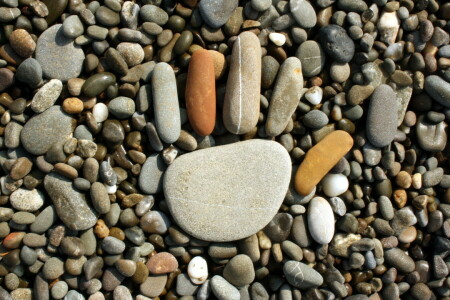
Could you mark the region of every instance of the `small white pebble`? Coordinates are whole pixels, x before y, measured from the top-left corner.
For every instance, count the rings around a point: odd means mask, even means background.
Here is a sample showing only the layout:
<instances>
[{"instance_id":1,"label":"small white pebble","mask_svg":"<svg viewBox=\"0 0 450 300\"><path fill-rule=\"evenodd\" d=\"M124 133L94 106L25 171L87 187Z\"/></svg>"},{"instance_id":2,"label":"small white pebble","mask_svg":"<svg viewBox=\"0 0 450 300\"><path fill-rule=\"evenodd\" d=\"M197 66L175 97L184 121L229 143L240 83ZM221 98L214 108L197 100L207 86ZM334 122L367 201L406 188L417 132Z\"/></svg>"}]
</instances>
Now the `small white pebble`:
<instances>
[{"instance_id":1,"label":"small white pebble","mask_svg":"<svg viewBox=\"0 0 450 300\"><path fill-rule=\"evenodd\" d=\"M323 92L321 88L317 86L313 86L315 87L311 87L305 94L305 97L312 105L316 105L320 103L322 99L323 95Z\"/></svg>"},{"instance_id":2,"label":"small white pebble","mask_svg":"<svg viewBox=\"0 0 450 300\"><path fill-rule=\"evenodd\" d=\"M346 191L348 191L347 190L349 186L349 182L346 176L342 174L328 174L322 179L322 183L323 191L326 195L330 197L334 197L340 195Z\"/></svg>"},{"instance_id":3,"label":"small white pebble","mask_svg":"<svg viewBox=\"0 0 450 300\"><path fill-rule=\"evenodd\" d=\"M116 193L117 189L117 186L116 185L112 186L106 185L106 184L104 185L108 194L112 194Z\"/></svg>"},{"instance_id":4,"label":"small white pebble","mask_svg":"<svg viewBox=\"0 0 450 300\"><path fill-rule=\"evenodd\" d=\"M191 280L194 284L201 284L203 283L207 280L208 276L208 269L206 260L202 257L200 256L196 256L189 262L187 271L189 276Z\"/></svg>"},{"instance_id":5,"label":"small white pebble","mask_svg":"<svg viewBox=\"0 0 450 300\"><path fill-rule=\"evenodd\" d=\"M274 32L269 34L269 39L277 46L283 46L285 44L286 40L286 36L280 33L276 33Z\"/></svg>"},{"instance_id":6,"label":"small white pebble","mask_svg":"<svg viewBox=\"0 0 450 300\"><path fill-rule=\"evenodd\" d=\"M109 111L108 112L108 107L103 103L97 103L93 108L93 115L96 121L96 122L100 123L105 121L108 117Z\"/></svg>"}]
</instances>

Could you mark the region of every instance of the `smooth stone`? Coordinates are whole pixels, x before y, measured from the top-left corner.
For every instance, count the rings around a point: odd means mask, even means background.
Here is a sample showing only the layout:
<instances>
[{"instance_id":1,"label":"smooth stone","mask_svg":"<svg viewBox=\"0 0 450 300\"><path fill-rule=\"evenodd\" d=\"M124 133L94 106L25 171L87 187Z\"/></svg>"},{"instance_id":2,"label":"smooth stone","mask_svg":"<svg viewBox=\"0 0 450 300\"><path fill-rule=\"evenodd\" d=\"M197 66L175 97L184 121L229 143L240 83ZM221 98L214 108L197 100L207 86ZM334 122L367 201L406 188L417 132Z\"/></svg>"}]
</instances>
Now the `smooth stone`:
<instances>
[{"instance_id":1,"label":"smooth stone","mask_svg":"<svg viewBox=\"0 0 450 300\"><path fill-rule=\"evenodd\" d=\"M283 132L297 107L303 87L302 65L299 59L295 57L290 57L284 61L279 71L270 102L267 117L265 128L266 134L269 136L278 136Z\"/></svg>"},{"instance_id":2,"label":"smooth stone","mask_svg":"<svg viewBox=\"0 0 450 300\"><path fill-rule=\"evenodd\" d=\"M149 270L151 274L163 274L170 273L174 271L178 268L178 262L176 258L171 254L167 252L159 252L151 257L146 264L146 265Z\"/></svg>"},{"instance_id":3,"label":"smooth stone","mask_svg":"<svg viewBox=\"0 0 450 300\"><path fill-rule=\"evenodd\" d=\"M115 237L111 236L108 236L102 240L102 244L101 245L103 250L109 254L114 255L123 253L125 249L125 243Z\"/></svg>"},{"instance_id":4,"label":"smooth stone","mask_svg":"<svg viewBox=\"0 0 450 300\"><path fill-rule=\"evenodd\" d=\"M311 28L315 26L317 21L316 13L313 7L309 1L303 0L291 0L289 3L290 11L294 18L301 27L306 29Z\"/></svg>"},{"instance_id":5,"label":"smooth stone","mask_svg":"<svg viewBox=\"0 0 450 300\"><path fill-rule=\"evenodd\" d=\"M310 202L308 206L307 216L309 232L314 240L318 243L323 245L328 244L332 240L334 233L334 216L333 211L328 201L321 197L314 197Z\"/></svg>"},{"instance_id":6,"label":"smooth stone","mask_svg":"<svg viewBox=\"0 0 450 300\"><path fill-rule=\"evenodd\" d=\"M238 7L238 0L223 1L219 0L203 0L202 2L201 0L198 8L203 19L210 27L214 28L218 28L225 24L228 20L232 14L234 10Z\"/></svg>"},{"instance_id":7,"label":"smooth stone","mask_svg":"<svg viewBox=\"0 0 450 300\"><path fill-rule=\"evenodd\" d=\"M116 82L116 78L114 74L107 72L100 72L102 73L97 73L89 77L83 84L81 88L82 93L87 96L90 97L94 97L98 95L107 89L108 87Z\"/></svg>"},{"instance_id":8,"label":"smooth stone","mask_svg":"<svg viewBox=\"0 0 450 300\"><path fill-rule=\"evenodd\" d=\"M151 233L162 234L166 233L171 224L171 222L169 218L162 212L154 210L155 211L150 211L140 218L140 227L146 232Z\"/></svg>"},{"instance_id":9,"label":"smooth stone","mask_svg":"<svg viewBox=\"0 0 450 300\"><path fill-rule=\"evenodd\" d=\"M394 12L390 12L384 11L381 15L380 19L378 20L377 27L379 31L381 41L387 43L388 45L391 44L395 43L396 39L399 29L400 25L400 21L397 15L397 12L393 11Z\"/></svg>"},{"instance_id":10,"label":"smooth stone","mask_svg":"<svg viewBox=\"0 0 450 300\"><path fill-rule=\"evenodd\" d=\"M291 215L286 213L279 213L275 215L275 216L267 226L263 229L265 234L269 237L271 241L275 243L279 243L287 239L290 233L293 222L293 219Z\"/></svg>"},{"instance_id":11,"label":"smooth stone","mask_svg":"<svg viewBox=\"0 0 450 300\"><path fill-rule=\"evenodd\" d=\"M116 26L120 24L120 17L119 13L116 12L105 6L100 6L95 12L95 18L98 23L105 26L110 27Z\"/></svg>"},{"instance_id":12,"label":"smooth stone","mask_svg":"<svg viewBox=\"0 0 450 300\"><path fill-rule=\"evenodd\" d=\"M376 147L384 147L388 145L393 141L397 131L397 121L396 98L394 92L390 86L383 84L375 88L375 89L371 97L367 114L366 131L368 140Z\"/></svg>"},{"instance_id":13,"label":"smooth stone","mask_svg":"<svg viewBox=\"0 0 450 300\"><path fill-rule=\"evenodd\" d=\"M57 215L68 228L75 230L85 230L94 226L97 220L94 210L90 207L88 205L85 198L85 195L73 189L72 182L58 174L50 173L44 177L44 186L52 201L55 206Z\"/></svg>"},{"instance_id":14,"label":"smooth stone","mask_svg":"<svg viewBox=\"0 0 450 300\"><path fill-rule=\"evenodd\" d=\"M0 92L7 90L9 87L13 85L14 81L14 73L10 70L6 68L0 68Z\"/></svg>"},{"instance_id":15,"label":"smooth stone","mask_svg":"<svg viewBox=\"0 0 450 300\"><path fill-rule=\"evenodd\" d=\"M191 125L195 132L202 136L206 136L211 134L215 127L216 105L216 94L215 81L214 64L212 56L208 50L200 49L193 53L190 60L186 84L185 98L188 117Z\"/></svg>"},{"instance_id":16,"label":"smooth stone","mask_svg":"<svg viewBox=\"0 0 450 300\"><path fill-rule=\"evenodd\" d=\"M305 114L305 115L302 121L305 126L309 128L315 129L319 129L323 127L328 124L329 120L327 115L323 112L319 110L312 110Z\"/></svg>"},{"instance_id":17,"label":"smooth stone","mask_svg":"<svg viewBox=\"0 0 450 300\"><path fill-rule=\"evenodd\" d=\"M296 55L300 60L302 64L302 70L305 77L312 77L319 74L322 70L325 64L325 54L320 44L315 41L309 40L304 42L299 46L297 50Z\"/></svg>"},{"instance_id":18,"label":"smooth stone","mask_svg":"<svg viewBox=\"0 0 450 300\"><path fill-rule=\"evenodd\" d=\"M180 112L179 108L177 86L174 72L172 68L169 64L162 62L156 65L153 71L152 80L152 84L153 102L155 118L155 125L161 139L162 140L167 143L173 143L179 139L181 128Z\"/></svg>"},{"instance_id":19,"label":"smooth stone","mask_svg":"<svg viewBox=\"0 0 450 300\"><path fill-rule=\"evenodd\" d=\"M161 155L159 154L151 154L147 159L143 165L141 171L139 175L139 186L143 193L152 195L157 193L161 191L162 189L163 174L167 167Z\"/></svg>"},{"instance_id":20,"label":"smooth stone","mask_svg":"<svg viewBox=\"0 0 450 300\"><path fill-rule=\"evenodd\" d=\"M199 286L194 284L190 281L189 277L186 273L182 273L177 276L176 281L176 292L178 295L185 296L192 296L198 292Z\"/></svg>"},{"instance_id":21,"label":"smooth stone","mask_svg":"<svg viewBox=\"0 0 450 300\"><path fill-rule=\"evenodd\" d=\"M21 56L21 57L26 58L31 57L34 52L36 47L36 43L35 42L29 33L24 29L17 29L13 31L9 37L9 41L11 46L15 52Z\"/></svg>"},{"instance_id":22,"label":"smooth stone","mask_svg":"<svg viewBox=\"0 0 450 300\"><path fill-rule=\"evenodd\" d=\"M433 152L437 152L442 151L446 147L447 141L446 126L445 122L441 122L437 124L433 124L426 119L425 115L421 115L418 119L416 125L416 134L418 139L418 143L420 147L426 151Z\"/></svg>"},{"instance_id":23,"label":"smooth stone","mask_svg":"<svg viewBox=\"0 0 450 300\"><path fill-rule=\"evenodd\" d=\"M250 257L244 254L239 254L231 259L226 265L223 271L223 277L229 282L235 286L244 286L250 284L254 281L255 277L255 273L252 260L251 261Z\"/></svg>"},{"instance_id":24,"label":"smooth stone","mask_svg":"<svg viewBox=\"0 0 450 300\"><path fill-rule=\"evenodd\" d=\"M415 264L413 259L402 250L398 248L391 248L393 249L389 249L384 252L385 263L394 267L399 271L403 273L409 273L414 271L415 269Z\"/></svg>"},{"instance_id":25,"label":"smooth stone","mask_svg":"<svg viewBox=\"0 0 450 300\"><path fill-rule=\"evenodd\" d=\"M137 43L124 42L119 44L118 44L116 48L119 53L121 54L128 66L128 67L132 67L138 65L143 61L145 54L143 49L141 45Z\"/></svg>"},{"instance_id":26,"label":"smooth stone","mask_svg":"<svg viewBox=\"0 0 450 300\"><path fill-rule=\"evenodd\" d=\"M262 71L261 86L265 89L270 88L275 81L277 75L280 67L279 63L274 57L267 55L262 58Z\"/></svg>"},{"instance_id":27,"label":"smooth stone","mask_svg":"<svg viewBox=\"0 0 450 300\"><path fill-rule=\"evenodd\" d=\"M49 205L51 206L48 206L43 210L40 213L36 218L34 223L30 225L30 230L35 233L41 234L47 231L53 224L56 221L57 217L56 211L54 207L54 206Z\"/></svg>"},{"instance_id":28,"label":"smooth stone","mask_svg":"<svg viewBox=\"0 0 450 300\"><path fill-rule=\"evenodd\" d=\"M134 100L128 97L120 96L111 100L108 104L108 109L110 113L114 116L119 119L125 119L131 117L135 111L135 104Z\"/></svg>"},{"instance_id":29,"label":"smooth stone","mask_svg":"<svg viewBox=\"0 0 450 300\"><path fill-rule=\"evenodd\" d=\"M54 257L52 257L47 260L43 266L42 271L44 278L48 280L52 280L56 279L64 273L64 263L60 258Z\"/></svg>"},{"instance_id":30,"label":"smooth stone","mask_svg":"<svg viewBox=\"0 0 450 300\"><path fill-rule=\"evenodd\" d=\"M83 50L80 46L75 45L73 41L64 36L61 23L49 28L40 35L38 39L35 55L37 61L41 64L44 76L51 79L58 79L65 82L71 78L75 78L79 76L82 70L83 64L85 57Z\"/></svg>"},{"instance_id":31,"label":"smooth stone","mask_svg":"<svg viewBox=\"0 0 450 300\"><path fill-rule=\"evenodd\" d=\"M95 209L99 214L103 214L107 213L110 209L110 200L107 191L105 187L102 183L98 182L95 182L91 185L90 190L90 195L92 204Z\"/></svg>"},{"instance_id":32,"label":"smooth stone","mask_svg":"<svg viewBox=\"0 0 450 300\"><path fill-rule=\"evenodd\" d=\"M234 43L232 52L228 77L223 107L223 121L226 129L233 134L244 134L250 132L256 125L258 121L260 110L261 65L261 47L258 39L256 35L250 32L243 32L238 37Z\"/></svg>"},{"instance_id":33,"label":"smooth stone","mask_svg":"<svg viewBox=\"0 0 450 300\"><path fill-rule=\"evenodd\" d=\"M298 288L303 289L315 288L323 284L323 279L322 275L312 268L303 263L296 261L290 260L285 262L283 266L283 272L288 282L292 285Z\"/></svg>"},{"instance_id":34,"label":"smooth stone","mask_svg":"<svg viewBox=\"0 0 450 300\"><path fill-rule=\"evenodd\" d=\"M169 18L168 14L161 8L155 5L150 4L146 5L145 5L140 8L140 15L141 19L145 22L152 22L157 24L158 25L162 25L166 24Z\"/></svg>"},{"instance_id":35,"label":"smooth stone","mask_svg":"<svg viewBox=\"0 0 450 300\"><path fill-rule=\"evenodd\" d=\"M355 51L355 46L353 41L347 34L345 29L337 25L332 24L321 28L319 35L321 44L326 53L337 63L347 63L351 61L354 55Z\"/></svg>"},{"instance_id":36,"label":"smooth stone","mask_svg":"<svg viewBox=\"0 0 450 300\"><path fill-rule=\"evenodd\" d=\"M26 123L21 133L20 137L22 145L28 152L34 155L40 155L44 154L57 142L66 140L72 133L75 128L75 119L64 113L60 106L52 106L44 112L33 117Z\"/></svg>"},{"instance_id":37,"label":"smooth stone","mask_svg":"<svg viewBox=\"0 0 450 300\"><path fill-rule=\"evenodd\" d=\"M43 74L42 67L36 59L32 58L28 58L21 63L17 69L15 76L18 80L27 84L32 88L37 87L41 83L43 78Z\"/></svg>"},{"instance_id":38,"label":"smooth stone","mask_svg":"<svg viewBox=\"0 0 450 300\"><path fill-rule=\"evenodd\" d=\"M80 19L77 15L72 15L70 16L64 20L62 28L63 32L66 37L70 39L74 39L83 34L84 30L83 24Z\"/></svg>"},{"instance_id":39,"label":"smooth stone","mask_svg":"<svg viewBox=\"0 0 450 300\"><path fill-rule=\"evenodd\" d=\"M347 191L349 184L348 178L345 175L341 174L328 174L322 179L322 183L323 191L328 197L335 197L340 195Z\"/></svg>"},{"instance_id":40,"label":"smooth stone","mask_svg":"<svg viewBox=\"0 0 450 300\"><path fill-rule=\"evenodd\" d=\"M240 294L238 289L231 284L225 279L221 276L220 275L216 275L211 278L210 282L211 288L212 293L220 300L240 300L241 298Z\"/></svg>"},{"instance_id":41,"label":"smooth stone","mask_svg":"<svg viewBox=\"0 0 450 300\"><path fill-rule=\"evenodd\" d=\"M50 25L54 23L62 14L67 6L67 5L69 1L67 0L43 0L42 2L47 6L49 13L46 18L46 22Z\"/></svg>"},{"instance_id":42,"label":"smooth stone","mask_svg":"<svg viewBox=\"0 0 450 300\"><path fill-rule=\"evenodd\" d=\"M426 92L436 101L440 104L446 107L450 108L450 83L446 81L440 77L436 75L430 75L425 78L425 83L424 87Z\"/></svg>"},{"instance_id":43,"label":"smooth stone","mask_svg":"<svg viewBox=\"0 0 450 300\"><path fill-rule=\"evenodd\" d=\"M353 139L347 132L339 130L329 134L308 151L295 176L295 188L298 194L305 196L309 194L322 179L353 146Z\"/></svg>"},{"instance_id":44,"label":"smooth stone","mask_svg":"<svg viewBox=\"0 0 450 300\"><path fill-rule=\"evenodd\" d=\"M201 256L197 256L192 258L188 265L187 272L190 279L194 284L203 284L208 278L208 268L206 260L202 257Z\"/></svg>"},{"instance_id":45,"label":"smooth stone","mask_svg":"<svg viewBox=\"0 0 450 300\"><path fill-rule=\"evenodd\" d=\"M39 113L43 112L52 106L53 106L59 97L62 91L63 85L61 81L57 79L52 79L40 88L37 93L33 97L31 104L31 108L34 112Z\"/></svg>"},{"instance_id":46,"label":"smooth stone","mask_svg":"<svg viewBox=\"0 0 450 300\"><path fill-rule=\"evenodd\" d=\"M164 275L158 275L148 276L146 280L141 284L139 289L141 293L145 296L150 297L158 297L162 292L166 284L167 280L167 275L163 274Z\"/></svg>"},{"instance_id":47,"label":"smooth stone","mask_svg":"<svg viewBox=\"0 0 450 300\"><path fill-rule=\"evenodd\" d=\"M188 233L197 238L210 241L231 241L247 237L257 232L270 222L280 206L287 191L290 179L291 169L291 162L286 149L276 142L260 140L250 140L242 142L200 150L180 156L167 169L164 179L164 193L172 216L180 227ZM184 213L188 210L195 214L195 218ZM260 157L258 161L251 160L250 157ZM271 179L261 180L269 175ZM258 184L264 182L262 186Z\"/></svg>"},{"instance_id":48,"label":"smooth stone","mask_svg":"<svg viewBox=\"0 0 450 300\"><path fill-rule=\"evenodd\" d=\"M19 188L10 195L9 200L12 207L19 211L34 212L41 208L44 203L44 196L42 192L36 189L31 190Z\"/></svg>"}]
</instances>

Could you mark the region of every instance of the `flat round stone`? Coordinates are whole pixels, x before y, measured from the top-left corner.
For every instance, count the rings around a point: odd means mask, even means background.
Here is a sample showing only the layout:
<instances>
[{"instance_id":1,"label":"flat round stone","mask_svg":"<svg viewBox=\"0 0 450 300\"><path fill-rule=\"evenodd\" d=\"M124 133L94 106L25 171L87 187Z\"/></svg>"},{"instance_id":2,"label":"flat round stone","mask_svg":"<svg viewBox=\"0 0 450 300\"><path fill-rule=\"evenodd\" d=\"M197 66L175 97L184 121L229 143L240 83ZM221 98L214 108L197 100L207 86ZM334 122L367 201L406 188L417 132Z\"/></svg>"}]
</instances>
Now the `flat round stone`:
<instances>
[{"instance_id":1,"label":"flat round stone","mask_svg":"<svg viewBox=\"0 0 450 300\"><path fill-rule=\"evenodd\" d=\"M36 47L36 60L41 64L44 76L51 79L58 79L65 82L69 79L78 77L81 73L85 56L82 48L74 43L73 40L67 38L64 34L62 28L62 23L49 28L40 35Z\"/></svg>"},{"instance_id":2,"label":"flat round stone","mask_svg":"<svg viewBox=\"0 0 450 300\"><path fill-rule=\"evenodd\" d=\"M199 10L202 17L209 26L213 28L218 28L225 24L228 20L238 5L238 0L229 0L225 1L219 0L202 0L199 5Z\"/></svg>"},{"instance_id":3,"label":"flat round stone","mask_svg":"<svg viewBox=\"0 0 450 300\"><path fill-rule=\"evenodd\" d=\"M279 143L257 139L200 150L180 156L167 169L164 179L164 193L172 216L177 224L188 233L197 238L210 241L232 241L247 237L257 232L263 228L272 220L279 208L287 191L290 179L291 167L291 161L287 151Z\"/></svg>"}]
</instances>

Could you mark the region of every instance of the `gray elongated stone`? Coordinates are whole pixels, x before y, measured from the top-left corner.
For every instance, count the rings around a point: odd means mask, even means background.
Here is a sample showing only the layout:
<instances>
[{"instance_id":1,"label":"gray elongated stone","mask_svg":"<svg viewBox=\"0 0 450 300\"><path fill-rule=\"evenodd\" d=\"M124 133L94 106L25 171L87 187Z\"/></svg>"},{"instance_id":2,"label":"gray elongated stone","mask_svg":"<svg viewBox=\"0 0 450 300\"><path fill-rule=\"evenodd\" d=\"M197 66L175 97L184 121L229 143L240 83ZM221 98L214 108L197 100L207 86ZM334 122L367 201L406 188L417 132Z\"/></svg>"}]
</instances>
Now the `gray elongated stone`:
<instances>
[{"instance_id":1,"label":"gray elongated stone","mask_svg":"<svg viewBox=\"0 0 450 300\"><path fill-rule=\"evenodd\" d=\"M443 151L447 143L446 125L444 121L437 124L433 124L427 121L425 115L421 115L418 119L416 126L416 132L419 144L422 149L432 152L436 152Z\"/></svg>"},{"instance_id":2,"label":"gray elongated stone","mask_svg":"<svg viewBox=\"0 0 450 300\"><path fill-rule=\"evenodd\" d=\"M238 37L233 45L230 67L226 88L223 109L223 119L226 129L233 134L243 134L248 132L254 128L258 121L260 109L261 66L261 49L259 41L256 35L250 32L243 32Z\"/></svg>"},{"instance_id":3,"label":"gray elongated stone","mask_svg":"<svg viewBox=\"0 0 450 300\"><path fill-rule=\"evenodd\" d=\"M395 136L397 128L397 105L396 96L391 87L385 84L382 84L375 89L371 97L369 104L366 126L366 132L370 143L377 147L383 147L389 145L393 140Z\"/></svg>"},{"instance_id":4,"label":"gray elongated stone","mask_svg":"<svg viewBox=\"0 0 450 300\"><path fill-rule=\"evenodd\" d=\"M85 195L75 190L72 186L72 182L58 174L54 173L50 173L44 177L44 186L54 205L58 216L67 227L73 230L85 230L94 226L97 220L94 210L87 204Z\"/></svg>"},{"instance_id":5,"label":"gray elongated stone","mask_svg":"<svg viewBox=\"0 0 450 300\"><path fill-rule=\"evenodd\" d=\"M61 93L63 86L62 82L57 79L52 79L40 88L36 94L33 97L31 104L31 109L37 113L41 113L51 107L56 101L59 97Z\"/></svg>"},{"instance_id":6,"label":"gray elongated stone","mask_svg":"<svg viewBox=\"0 0 450 300\"><path fill-rule=\"evenodd\" d=\"M143 165L139 177L139 186L143 193L150 194L154 194L159 192L162 190L163 178L164 171L166 170L167 166L164 161L160 154L151 154L147 159Z\"/></svg>"},{"instance_id":7,"label":"gray elongated stone","mask_svg":"<svg viewBox=\"0 0 450 300\"><path fill-rule=\"evenodd\" d=\"M384 254L385 262L386 264L394 267L399 271L403 273L408 273L413 272L415 268L415 264L413 259L409 256L402 250L398 248L393 248L385 251Z\"/></svg>"},{"instance_id":8,"label":"gray elongated stone","mask_svg":"<svg viewBox=\"0 0 450 300\"><path fill-rule=\"evenodd\" d=\"M436 75L431 75L426 77L424 87L426 92L436 101L442 105L446 107L450 108L450 83L446 81L440 77Z\"/></svg>"},{"instance_id":9,"label":"gray elongated stone","mask_svg":"<svg viewBox=\"0 0 450 300\"><path fill-rule=\"evenodd\" d=\"M215 241L231 241L245 238L257 232L266 226L276 214L286 194L291 176L291 162L287 151L277 142L255 139L242 142L200 150L180 156L169 167L166 172L163 185L165 197L174 220L181 228L191 235L202 240Z\"/></svg>"},{"instance_id":10,"label":"gray elongated stone","mask_svg":"<svg viewBox=\"0 0 450 300\"><path fill-rule=\"evenodd\" d=\"M167 143L174 143L179 137L181 129L180 110L179 111L178 96L175 75L169 64L162 62L156 65L153 71L152 82L152 86L153 102L155 118L155 125L161 140Z\"/></svg>"},{"instance_id":11,"label":"gray elongated stone","mask_svg":"<svg viewBox=\"0 0 450 300\"><path fill-rule=\"evenodd\" d=\"M238 7L238 0L229 0L225 1L219 0L204 0L200 1L199 8L200 13L205 22L212 28L218 28L225 24L228 20L232 14L234 10Z\"/></svg>"},{"instance_id":12,"label":"gray elongated stone","mask_svg":"<svg viewBox=\"0 0 450 300\"><path fill-rule=\"evenodd\" d=\"M166 24L169 18L168 14L161 8L157 6L150 4L141 7L140 12L140 16L143 21L148 22L153 22L159 25L163 25Z\"/></svg>"},{"instance_id":13,"label":"gray elongated stone","mask_svg":"<svg viewBox=\"0 0 450 300\"><path fill-rule=\"evenodd\" d=\"M311 28L315 26L317 21L317 18L316 13L313 7L308 1L304 0L290 0L289 5L290 3L290 10L294 18L297 22L302 28Z\"/></svg>"},{"instance_id":14,"label":"gray elongated stone","mask_svg":"<svg viewBox=\"0 0 450 300\"><path fill-rule=\"evenodd\" d=\"M283 268L283 272L288 282L292 285L296 287L301 289L305 289L314 288L322 285L323 281L322 275L312 268L303 263L293 260L289 260L284 264Z\"/></svg>"},{"instance_id":15,"label":"gray elongated stone","mask_svg":"<svg viewBox=\"0 0 450 300\"><path fill-rule=\"evenodd\" d=\"M323 68L325 64L325 54L320 44L313 40L309 40L302 43L297 50L296 55L300 60L302 64L302 70L303 74L307 77L311 77L319 74Z\"/></svg>"},{"instance_id":16,"label":"gray elongated stone","mask_svg":"<svg viewBox=\"0 0 450 300\"><path fill-rule=\"evenodd\" d=\"M75 45L73 41L64 36L61 23L51 27L44 31L40 36L37 42L35 57L42 67L43 73L45 77L53 79L58 79L64 82L71 78L76 78L81 73L85 56L81 46Z\"/></svg>"},{"instance_id":17,"label":"gray elongated stone","mask_svg":"<svg viewBox=\"0 0 450 300\"><path fill-rule=\"evenodd\" d=\"M300 99L303 86L302 64L298 58L294 57L290 57L284 61L280 69L271 99L266 122L265 128L267 136L277 136L283 132L297 107Z\"/></svg>"},{"instance_id":18,"label":"gray elongated stone","mask_svg":"<svg viewBox=\"0 0 450 300\"><path fill-rule=\"evenodd\" d=\"M237 300L241 299L241 296L238 289L231 284L224 278L222 276L216 275L210 279L211 290L216 297L220 300Z\"/></svg>"},{"instance_id":19,"label":"gray elongated stone","mask_svg":"<svg viewBox=\"0 0 450 300\"><path fill-rule=\"evenodd\" d=\"M18 80L26 83L32 87L32 88L36 87L41 83L43 74L41 66L37 60L33 58L29 58L27 59L21 63L17 69L16 76Z\"/></svg>"},{"instance_id":20,"label":"gray elongated stone","mask_svg":"<svg viewBox=\"0 0 450 300\"><path fill-rule=\"evenodd\" d=\"M75 119L64 113L60 106L53 106L40 114L35 116L28 121L21 132L21 142L24 148L30 153L34 155L41 155L47 152L53 144L59 141L63 141L71 135L75 127L76 122Z\"/></svg>"},{"instance_id":21,"label":"gray elongated stone","mask_svg":"<svg viewBox=\"0 0 450 300\"><path fill-rule=\"evenodd\" d=\"M310 202L308 206L307 218L308 220L308 228L311 236L317 243L322 244L328 244L332 239L334 235L335 228L333 211L328 201L321 197L314 197Z\"/></svg>"}]
</instances>

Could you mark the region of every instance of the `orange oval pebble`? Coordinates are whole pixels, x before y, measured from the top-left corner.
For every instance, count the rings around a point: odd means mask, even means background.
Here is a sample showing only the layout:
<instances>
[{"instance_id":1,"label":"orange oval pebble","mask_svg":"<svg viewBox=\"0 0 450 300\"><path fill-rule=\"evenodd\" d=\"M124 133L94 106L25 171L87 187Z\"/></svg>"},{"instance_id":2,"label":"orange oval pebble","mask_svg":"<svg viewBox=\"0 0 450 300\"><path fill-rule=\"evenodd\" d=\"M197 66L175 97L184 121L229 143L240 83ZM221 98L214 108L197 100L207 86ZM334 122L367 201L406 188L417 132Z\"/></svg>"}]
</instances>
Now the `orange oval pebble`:
<instances>
[{"instance_id":1,"label":"orange oval pebble","mask_svg":"<svg viewBox=\"0 0 450 300\"><path fill-rule=\"evenodd\" d=\"M82 102L79 98L73 97L71 98L66 98L63 102L62 106L64 111L69 114L77 114L82 112L84 107L83 100Z\"/></svg>"},{"instance_id":2,"label":"orange oval pebble","mask_svg":"<svg viewBox=\"0 0 450 300\"><path fill-rule=\"evenodd\" d=\"M298 193L305 196L311 193L314 188L322 179L339 161L353 146L353 139L346 131L338 130L329 134L307 152L305 158L298 168L295 178L295 188Z\"/></svg>"},{"instance_id":3,"label":"orange oval pebble","mask_svg":"<svg viewBox=\"0 0 450 300\"><path fill-rule=\"evenodd\" d=\"M167 252L160 252L151 257L146 264L151 274L163 274L170 273L174 271L178 268L178 262L176 258L171 254Z\"/></svg>"},{"instance_id":4,"label":"orange oval pebble","mask_svg":"<svg viewBox=\"0 0 450 300\"><path fill-rule=\"evenodd\" d=\"M186 109L190 123L195 132L203 136L211 134L215 126L216 110L215 72L213 59L210 53L204 49L200 49L193 53L190 61L186 85L185 100L186 98Z\"/></svg>"}]
</instances>

